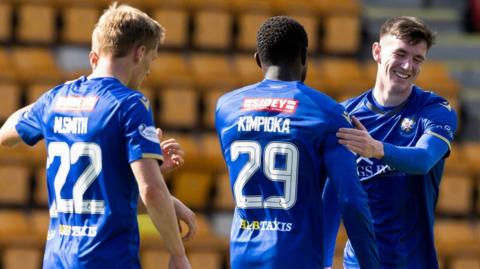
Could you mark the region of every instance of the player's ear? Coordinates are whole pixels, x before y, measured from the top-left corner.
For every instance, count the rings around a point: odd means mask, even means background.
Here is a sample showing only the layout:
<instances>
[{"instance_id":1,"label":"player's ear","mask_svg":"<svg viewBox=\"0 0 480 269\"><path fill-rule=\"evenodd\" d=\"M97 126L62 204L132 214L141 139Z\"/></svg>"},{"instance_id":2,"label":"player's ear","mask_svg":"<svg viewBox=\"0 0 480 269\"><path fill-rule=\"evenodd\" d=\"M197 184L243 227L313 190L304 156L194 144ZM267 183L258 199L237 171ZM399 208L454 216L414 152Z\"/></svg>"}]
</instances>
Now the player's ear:
<instances>
[{"instance_id":1,"label":"player's ear","mask_svg":"<svg viewBox=\"0 0 480 269\"><path fill-rule=\"evenodd\" d=\"M254 56L254 59L258 67L262 68L261 62L259 56L258 52L255 52L253 58Z\"/></svg>"},{"instance_id":2,"label":"player's ear","mask_svg":"<svg viewBox=\"0 0 480 269\"><path fill-rule=\"evenodd\" d=\"M134 61L137 63L142 61L142 60L145 55L146 51L146 47L144 45L140 45L134 49L134 53L133 58L134 56Z\"/></svg>"},{"instance_id":3,"label":"player's ear","mask_svg":"<svg viewBox=\"0 0 480 269\"><path fill-rule=\"evenodd\" d=\"M89 59L90 65L93 71L95 69L98 63L99 56L96 51L91 50L93 51L90 51L89 55Z\"/></svg>"},{"instance_id":4,"label":"player's ear","mask_svg":"<svg viewBox=\"0 0 480 269\"><path fill-rule=\"evenodd\" d=\"M372 45L372 55L375 62L380 63L381 61L380 52L381 54L381 47L379 43L380 42L374 42Z\"/></svg>"}]
</instances>

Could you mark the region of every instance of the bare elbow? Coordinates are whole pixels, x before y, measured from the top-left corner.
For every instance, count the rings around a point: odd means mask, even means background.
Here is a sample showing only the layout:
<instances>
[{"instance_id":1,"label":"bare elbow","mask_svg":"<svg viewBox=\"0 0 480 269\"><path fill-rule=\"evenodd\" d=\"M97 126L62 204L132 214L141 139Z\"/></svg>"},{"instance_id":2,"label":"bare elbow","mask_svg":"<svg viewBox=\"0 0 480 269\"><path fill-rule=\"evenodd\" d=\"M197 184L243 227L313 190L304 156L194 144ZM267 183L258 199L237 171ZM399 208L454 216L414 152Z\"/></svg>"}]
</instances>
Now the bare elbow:
<instances>
[{"instance_id":1,"label":"bare elbow","mask_svg":"<svg viewBox=\"0 0 480 269\"><path fill-rule=\"evenodd\" d=\"M159 204L166 200L166 199L170 197L170 195L163 190L160 186L155 186L147 185L149 186L144 186L140 188L139 189L140 195L146 207L147 207L152 204Z\"/></svg>"}]
</instances>

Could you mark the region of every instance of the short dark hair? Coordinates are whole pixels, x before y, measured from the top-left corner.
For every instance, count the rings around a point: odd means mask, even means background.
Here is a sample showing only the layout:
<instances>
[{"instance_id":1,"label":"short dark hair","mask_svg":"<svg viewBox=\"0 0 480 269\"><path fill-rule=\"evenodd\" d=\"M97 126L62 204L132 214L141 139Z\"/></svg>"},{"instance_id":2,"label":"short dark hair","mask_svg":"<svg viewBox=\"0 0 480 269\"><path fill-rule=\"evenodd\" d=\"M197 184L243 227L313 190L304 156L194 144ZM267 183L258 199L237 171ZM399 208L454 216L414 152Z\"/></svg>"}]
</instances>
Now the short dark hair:
<instances>
[{"instance_id":1,"label":"short dark hair","mask_svg":"<svg viewBox=\"0 0 480 269\"><path fill-rule=\"evenodd\" d=\"M427 47L429 50L435 42L435 38L436 34L430 30L428 26L420 19L415 17L403 16L394 17L386 21L382 26L380 30L380 38L388 34L392 35L402 40L408 41L409 43L414 45L420 43L418 42L424 41L427 43Z\"/></svg>"},{"instance_id":2,"label":"short dark hair","mask_svg":"<svg viewBox=\"0 0 480 269\"><path fill-rule=\"evenodd\" d=\"M261 26L257 33L257 52L262 62L269 64L287 63L292 61L303 52L305 53L308 46L308 39L307 34L303 26L295 20L287 16L274 16L266 20Z\"/></svg>"}]
</instances>

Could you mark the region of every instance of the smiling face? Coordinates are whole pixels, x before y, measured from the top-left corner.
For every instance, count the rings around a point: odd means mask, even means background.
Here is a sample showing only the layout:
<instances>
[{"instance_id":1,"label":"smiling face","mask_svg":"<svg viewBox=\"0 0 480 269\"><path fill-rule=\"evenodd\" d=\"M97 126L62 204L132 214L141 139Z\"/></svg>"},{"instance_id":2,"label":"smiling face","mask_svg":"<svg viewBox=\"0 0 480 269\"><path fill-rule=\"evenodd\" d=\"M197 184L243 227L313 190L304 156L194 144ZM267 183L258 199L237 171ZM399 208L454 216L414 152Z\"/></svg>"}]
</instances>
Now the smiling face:
<instances>
[{"instance_id":1,"label":"smiling face","mask_svg":"<svg viewBox=\"0 0 480 269\"><path fill-rule=\"evenodd\" d=\"M378 87L382 90L392 92L409 92L412 88L412 86L420 71L421 64L425 61L428 48L426 41L420 41L416 43L413 43L406 40L400 39L393 35L389 34L382 36L379 42L375 42L372 47L372 52L374 60L377 62L378 66L376 87Z\"/></svg>"}]
</instances>

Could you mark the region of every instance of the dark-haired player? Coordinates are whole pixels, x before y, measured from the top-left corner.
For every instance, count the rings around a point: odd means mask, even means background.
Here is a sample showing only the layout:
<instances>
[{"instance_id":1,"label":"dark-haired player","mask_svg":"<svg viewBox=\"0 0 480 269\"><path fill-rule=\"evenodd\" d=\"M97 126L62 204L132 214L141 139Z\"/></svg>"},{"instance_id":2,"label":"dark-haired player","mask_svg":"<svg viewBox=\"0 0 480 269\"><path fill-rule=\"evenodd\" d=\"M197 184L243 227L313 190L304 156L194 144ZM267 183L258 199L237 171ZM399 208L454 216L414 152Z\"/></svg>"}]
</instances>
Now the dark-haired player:
<instances>
[{"instance_id":1,"label":"dark-haired player","mask_svg":"<svg viewBox=\"0 0 480 269\"><path fill-rule=\"evenodd\" d=\"M414 84L428 50L434 42L434 34L422 21L414 17L396 17L386 21L381 28L379 42L375 42L372 47L373 57L378 66L376 82L374 88L357 97L347 100L344 104L346 110L353 116L353 123L358 129L342 129L338 132L339 142L358 154L357 163L358 175L369 198L369 203L372 214L382 268L389 269L437 269L438 265L434 242L434 209L438 196L439 186L444 166L444 158L448 155L457 125L456 114L445 99L431 92L423 90ZM348 241L345 250L344 267L348 269L363 268L357 261L358 252ZM328 221L340 221L334 217L335 192L333 185L328 184L325 195L328 213ZM326 265L330 265L336 231L327 232L330 250L329 261ZM336 225L326 225L328 229Z\"/></svg>"},{"instance_id":2,"label":"dark-haired player","mask_svg":"<svg viewBox=\"0 0 480 269\"><path fill-rule=\"evenodd\" d=\"M281 16L269 18L257 32L257 51L254 58L264 72L265 80L228 93L218 100L216 111L216 127L228 169L236 206L231 232L230 256L232 269L249 268L275 269L308 268L323 268L323 213L321 196L326 177L332 178L336 188L344 221L362 267L367 269L380 267L366 195L361 186L356 175L354 154L338 143L335 135L340 127L352 127L342 106L323 94L303 84L306 74L307 35L302 25L288 17Z\"/></svg>"}]
</instances>

